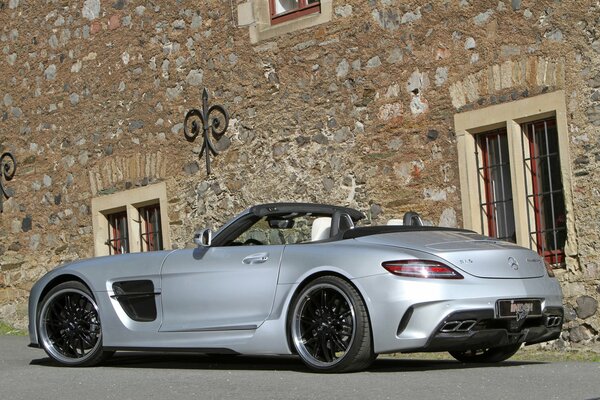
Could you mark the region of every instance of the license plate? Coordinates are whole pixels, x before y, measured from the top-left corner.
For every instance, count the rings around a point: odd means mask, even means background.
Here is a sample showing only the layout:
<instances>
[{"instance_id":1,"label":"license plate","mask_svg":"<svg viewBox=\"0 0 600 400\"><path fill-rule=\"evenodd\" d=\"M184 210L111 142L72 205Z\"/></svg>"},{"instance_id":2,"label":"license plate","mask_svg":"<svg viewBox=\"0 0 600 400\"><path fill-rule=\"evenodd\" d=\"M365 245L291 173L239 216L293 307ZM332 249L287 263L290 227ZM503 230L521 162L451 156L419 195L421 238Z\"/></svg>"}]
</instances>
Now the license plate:
<instances>
[{"instance_id":1,"label":"license plate","mask_svg":"<svg viewBox=\"0 0 600 400\"><path fill-rule=\"evenodd\" d=\"M498 300L496 304L496 310L497 318L506 318L515 319L519 321L528 317L538 317L542 316L541 303L540 299L514 299L512 300Z\"/></svg>"}]
</instances>

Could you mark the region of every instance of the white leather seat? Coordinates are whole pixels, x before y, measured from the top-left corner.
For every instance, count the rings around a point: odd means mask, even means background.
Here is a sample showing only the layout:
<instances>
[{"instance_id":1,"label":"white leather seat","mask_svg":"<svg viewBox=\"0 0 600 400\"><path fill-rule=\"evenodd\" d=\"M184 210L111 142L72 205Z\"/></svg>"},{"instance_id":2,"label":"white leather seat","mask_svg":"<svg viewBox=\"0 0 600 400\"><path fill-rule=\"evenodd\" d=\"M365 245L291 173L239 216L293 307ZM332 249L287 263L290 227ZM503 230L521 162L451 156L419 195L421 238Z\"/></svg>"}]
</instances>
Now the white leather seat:
<instances>
[{"instance_id":1,"label":"white leather seat","mask_svg":"<svg viewBox=\"0 0 600 400\"><path fill-rule=\"evenodd\" d=\"M391 220L387 221L387 225L404 225L403 220L401 219L389 219Z\"/></svg>"},{"instance_id":2,"label":"white leather seat","mask_svg":"<svg viewBox=\"0 0 600 400\"><path fill-rule=\"evenodd\" d=\"M331 221L332 219L329 217L319 217L314 220L312 224L311 235L311 241L315 241L327 239L330 237Z\"/></svg>"}]
</instances>

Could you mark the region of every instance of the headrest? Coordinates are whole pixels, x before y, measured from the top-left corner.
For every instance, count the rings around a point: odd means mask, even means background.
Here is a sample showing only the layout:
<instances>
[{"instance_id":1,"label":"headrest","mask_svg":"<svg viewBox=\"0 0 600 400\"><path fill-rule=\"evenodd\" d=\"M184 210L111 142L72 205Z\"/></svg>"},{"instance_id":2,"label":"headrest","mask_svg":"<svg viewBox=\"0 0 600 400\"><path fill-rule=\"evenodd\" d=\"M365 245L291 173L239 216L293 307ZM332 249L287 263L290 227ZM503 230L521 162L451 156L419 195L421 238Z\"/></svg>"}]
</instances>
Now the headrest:
<instances>
[{"instance_id":1,"label":"headrest","mask_svg":"<svg viewBox=\"0 0 600 400\"><path fill-rule=\"evenodd\" d=\"M332 219L329 217L319 217L314 220L312 224L311 237L311 241L315 241L327 239L330 237L331 221Z\"/></svg>"}]
</instances>

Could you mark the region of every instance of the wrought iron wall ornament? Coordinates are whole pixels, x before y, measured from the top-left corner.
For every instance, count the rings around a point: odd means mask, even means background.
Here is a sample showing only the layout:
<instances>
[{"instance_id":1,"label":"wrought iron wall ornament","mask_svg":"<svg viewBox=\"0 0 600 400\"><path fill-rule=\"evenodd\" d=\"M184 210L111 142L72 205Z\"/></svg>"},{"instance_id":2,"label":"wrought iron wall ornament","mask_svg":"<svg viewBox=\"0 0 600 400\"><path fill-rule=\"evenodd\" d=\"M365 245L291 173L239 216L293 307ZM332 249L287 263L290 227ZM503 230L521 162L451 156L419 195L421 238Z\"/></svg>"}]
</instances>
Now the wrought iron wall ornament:
<instances>
[{"instance_id":1,"label":"wrought iron wall ornament","mask_svg":"<svg viewBox=\"0 0 600 400\"><path fill-rule=\"evenodd\" d=\"M3 206L4 198L8 199L14 195L14 191L12 189L5 187L5 181L10 181L14 177L16 170L17 164L14 156L9 152L4 152L0 157L0 212L4 211L3 210Z\"/></svg>"},{"instance_id":2,"label":"wrought iron wall ornament","mask_svg":"<svg viewBox=\"0 0 600 400\"><path fill-rule=\"evenodd\" d=\"M203 142L200 154L200 159L206 152L206 164L207 174L211 175L210 156L210 152L214 156L218 155L219 153L211 140L211 135L217 142L223 135L228 128L229 118L227 112L221 105L213 105L208 108L208 93L205 87L202 96L202 110L192 109L186 113L184 121L184 134L187 140L193 142L202 128L203 136Z\"/></svg>"}]
</instances>

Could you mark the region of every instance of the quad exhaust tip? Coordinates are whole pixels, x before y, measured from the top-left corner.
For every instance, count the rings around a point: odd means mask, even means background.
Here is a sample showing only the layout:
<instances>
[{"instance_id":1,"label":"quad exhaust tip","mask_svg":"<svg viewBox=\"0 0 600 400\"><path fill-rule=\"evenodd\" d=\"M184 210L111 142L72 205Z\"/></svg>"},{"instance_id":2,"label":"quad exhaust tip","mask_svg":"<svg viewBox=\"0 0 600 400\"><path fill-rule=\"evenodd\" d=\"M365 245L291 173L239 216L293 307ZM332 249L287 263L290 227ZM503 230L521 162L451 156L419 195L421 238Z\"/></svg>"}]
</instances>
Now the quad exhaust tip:
<instances>
[{"instance_id":1,"label":"quad exhaust tip","mask_svg":"<svg viewBox=\"0 0 600 400\"><path fill-rule=\"evenodd\" d=\"M562 317L560 316L553 316L551 315L546 318L546 326L549 327L557 327L561 325L562 321Z\"/></svg>"},{"instance_id":2,"label":"quad exhaust tip","mask_svg":"<svg viewBox=\"0 0 600 400\"><path fill-rule=\"evenodd\" d=\"M462 332L467 332L471 330L476 324L478 320L465 320L463 321L450 321L445 323L439 331L443 333Z\"/></svg>"},{"instance_id":3,"label":"quad exhaust tip","mask_svg":"<svg viewBox=\"0 0 600 400\"><path fill-rule=\"evenodd\" d=\"M441 327L440 332L442 333L465 332L469 332L477 324L477 320L465 320L463 321L448 321ZM546 317L546 321L545 325L549 328L558 327L562 324L563 320L562 316L550 315Z\"/></svg>"}]
</instances>

